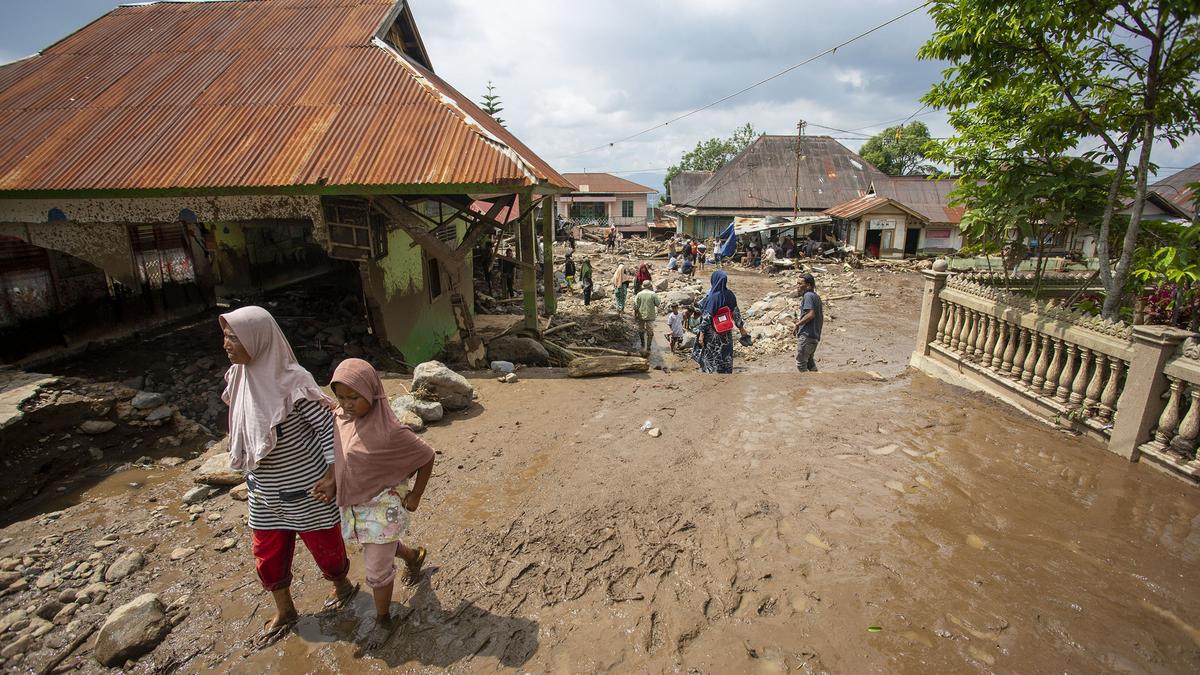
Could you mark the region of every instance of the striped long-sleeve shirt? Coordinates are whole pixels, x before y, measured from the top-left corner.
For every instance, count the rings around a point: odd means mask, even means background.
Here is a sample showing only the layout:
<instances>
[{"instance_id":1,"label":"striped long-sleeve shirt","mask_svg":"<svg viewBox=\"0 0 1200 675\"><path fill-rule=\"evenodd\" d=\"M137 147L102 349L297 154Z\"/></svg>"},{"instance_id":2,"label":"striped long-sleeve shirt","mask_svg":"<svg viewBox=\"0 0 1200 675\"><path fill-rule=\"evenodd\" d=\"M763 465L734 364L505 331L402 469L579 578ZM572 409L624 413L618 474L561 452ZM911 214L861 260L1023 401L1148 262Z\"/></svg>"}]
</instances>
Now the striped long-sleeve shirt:
<instances>
[{"instance_id":1,"label":"striped long-sleeve shirt","mask_svg":"<svg viewBox=\"0 0 1200 675\"><path fill-rule=\"evenodd\" d=\"M340 521L338 506L317 501L311 494L311 489L333 462L333 417L331 411L315 401L302 400L295 403L293 410L275 429L277 436L276 445L247 476L249 491L249 524L252 529L264 530L281 529L302 532L324 529L338 525Z\"/></svg>"}]
</instances>

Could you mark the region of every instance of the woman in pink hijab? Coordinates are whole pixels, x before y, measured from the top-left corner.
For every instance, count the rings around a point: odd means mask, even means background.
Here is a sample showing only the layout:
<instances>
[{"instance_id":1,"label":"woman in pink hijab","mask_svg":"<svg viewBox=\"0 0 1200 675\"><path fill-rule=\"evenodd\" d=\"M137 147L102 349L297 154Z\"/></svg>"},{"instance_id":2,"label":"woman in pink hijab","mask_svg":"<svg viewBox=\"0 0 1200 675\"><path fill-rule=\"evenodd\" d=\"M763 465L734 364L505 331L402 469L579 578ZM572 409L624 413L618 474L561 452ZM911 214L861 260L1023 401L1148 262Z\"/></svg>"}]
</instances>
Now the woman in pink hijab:
<instances>
[{"instance_id":1,"label":"woman in pink hijab","mask_svg":"<svg viewBox=\"0 0 1200 675\"><path fill-rule=\"evenodd\" d=\"M376 610L376 627L369 639L369 647L383 643L394 629L390 609L396 572L395 557L404 560L408 568L406 581L410 586L417 583L426 553L423 547L411 548L400 541L409 524L409 513L417 510L434 465L434 450L398 420L388 404L382 381L373 367L364 360L352 358L341 362L333 374L331 386L340 405L334 432L336 503L341 508L343 537L348 542L361 544L363 550L367 585L372 588ZM415 474L415 482L410 486L409 481Z\"/></svg>"},{"instance_id":2,"label":"woman in pink hijab","mask_svg":"<svg viewBox=\"0 0 1200 675\"><path fill-rule=\"evenodd\" d=\"M325 578L335 585L326 608L345 606L357 589L348 580L349 563L339 527L340 519L337 507L316 498L314 492L333 494L333 407L308 371L299 365L290 346L271 314L261 307L247 306L220 316L225 350L232 364L226 374L223 400L229 405L229 450L231 467L245 472L248 488L249 523L257 572L264 589L272 593L278 611L254 642L261 648L283 637L299 618L290 591L292 563L297 535L305 543Z\"/></svg>"}]
</instances>

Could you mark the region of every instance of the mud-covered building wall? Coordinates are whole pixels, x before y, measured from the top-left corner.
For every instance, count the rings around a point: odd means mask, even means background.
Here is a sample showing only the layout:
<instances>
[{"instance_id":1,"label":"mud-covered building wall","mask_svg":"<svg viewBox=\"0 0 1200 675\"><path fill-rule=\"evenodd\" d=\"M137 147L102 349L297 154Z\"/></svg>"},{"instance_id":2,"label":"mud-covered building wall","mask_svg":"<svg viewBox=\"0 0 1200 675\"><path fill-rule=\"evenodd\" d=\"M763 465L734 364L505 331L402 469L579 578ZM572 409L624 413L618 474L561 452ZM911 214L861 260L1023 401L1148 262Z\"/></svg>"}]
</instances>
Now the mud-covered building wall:
<instances>
[{"instance_id":1,"label":"mud-covered building wall","mask_svg":"<svg viewBox=\"0 0 1200 675\"><path fill-rule=\"evenodd\" d=\"M400 228L388 231L388 254L380 259L363 262L363 283L379 337L401 351L406 362L414 365L437 356L447 344L458 340L458 330L450 297L455 291L471 298L473 280L470 254L454 265L429 255ZM454 245L462 241L467 226L461 221L454 221Z\"/></svg>"}]
</instances>

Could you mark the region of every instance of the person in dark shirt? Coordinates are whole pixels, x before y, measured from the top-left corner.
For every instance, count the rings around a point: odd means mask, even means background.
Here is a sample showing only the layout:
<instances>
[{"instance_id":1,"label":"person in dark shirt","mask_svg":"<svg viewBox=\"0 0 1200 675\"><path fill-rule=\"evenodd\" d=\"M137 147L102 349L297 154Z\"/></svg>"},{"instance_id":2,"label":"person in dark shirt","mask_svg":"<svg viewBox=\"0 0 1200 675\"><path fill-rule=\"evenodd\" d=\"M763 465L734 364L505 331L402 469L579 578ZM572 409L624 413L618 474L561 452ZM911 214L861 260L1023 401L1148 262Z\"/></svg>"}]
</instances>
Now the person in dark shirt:
<instances>
[{"instance_id":1,"label":"person in dark shirt","mask_svg":"<svg viewBox=\"0 0 1200 675\"><path fill-rule=\"evenodd\" d=\"M797 338L796 366L799 372L813 372L817 371L814 354L820 340L823 326L823 306L820 298L815 291L815 278L810 274L805 274L799 284L799 288L802 298L800 317L795 326L794 334Z\"/></svg>"},{"instance_id":2,"label":"person in dark shirt","mask_svg":"<svg viewBox=\"0 0 1200 675\"><path fill-rule=\"evenodd\" d=\"M500 258L499 263L501 275L506 293L506 297L510 298L514 296L514 281L515 265L511 258L512 254L512 249L507 249L504 257Z\"/></svg>"}]
</instances>

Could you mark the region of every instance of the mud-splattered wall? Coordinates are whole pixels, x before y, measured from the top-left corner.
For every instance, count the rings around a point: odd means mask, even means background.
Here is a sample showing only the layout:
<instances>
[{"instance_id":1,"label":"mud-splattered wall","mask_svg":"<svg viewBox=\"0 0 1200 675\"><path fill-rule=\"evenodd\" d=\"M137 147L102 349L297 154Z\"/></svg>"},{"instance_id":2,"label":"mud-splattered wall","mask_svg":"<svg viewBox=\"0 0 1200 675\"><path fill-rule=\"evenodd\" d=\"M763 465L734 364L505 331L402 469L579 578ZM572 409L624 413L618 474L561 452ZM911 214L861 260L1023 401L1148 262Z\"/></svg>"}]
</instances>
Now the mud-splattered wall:
<instances>
[{"instance_id":1,"label":"mud-splattered wall","mask_svg":"<svg viewBox=\"0 0 1200 675\"><path fill-rule=\"evenodd\" d=\"M54 222L35 225L12 223L0 223L0 234L19 238L33 245L66 253L91 263L113 278L130 287L136 287L136 278L127 230L125 224L107 223L97 223L83 224L67 222Z\"/></svg>"},{"instance_id":2,"label":"mud-splattered wall","mask_svg":"<svg viewBox=\"0 0 1200 675\"><path fill-rule=\"evenodd\" d=\"M414 365L434 357L451 341L457 341L457 328L450 297L455 290L470 297L472 280L471 260L469 255L458 266L451 268L440 261L441 294L431 299L429 262L421 247L413 245L412 239L402 230L392 230L388 236L388 255L377 261L364 262L364 285L381 338L401 351L407 362ZM456 239L460 241L465 232L465 224L458 222Z\"/></svg>"}]
</instances>

